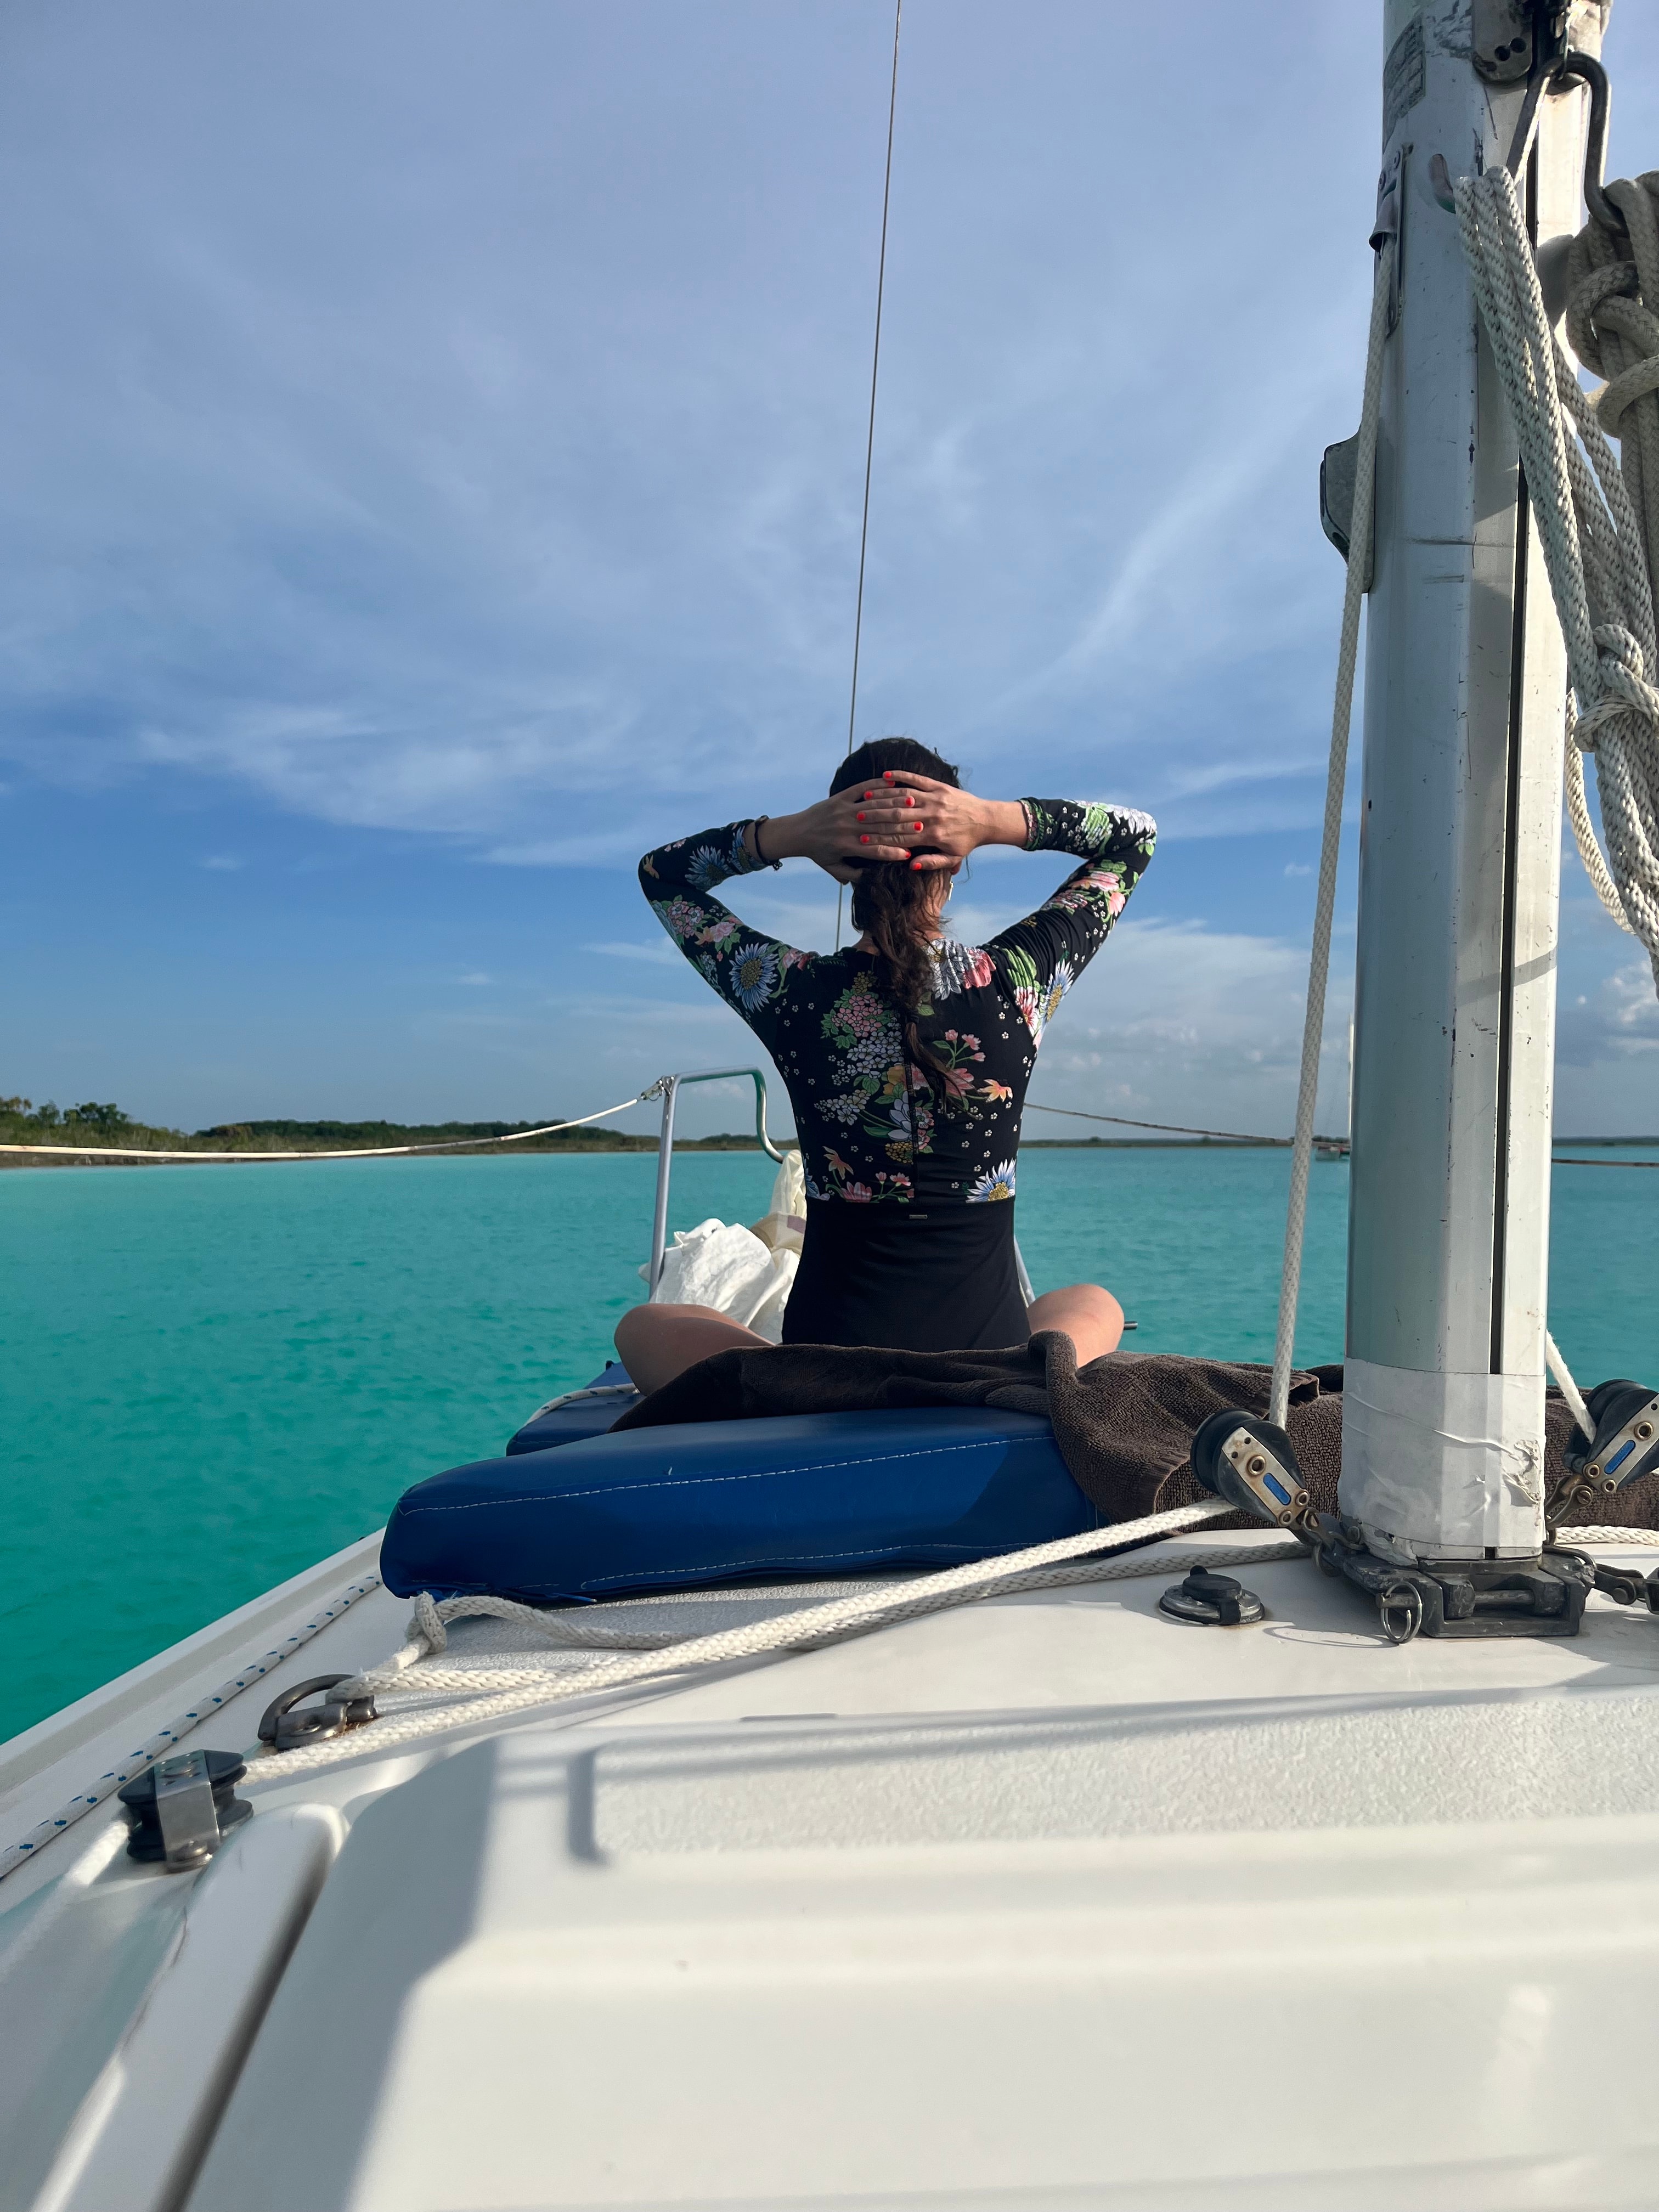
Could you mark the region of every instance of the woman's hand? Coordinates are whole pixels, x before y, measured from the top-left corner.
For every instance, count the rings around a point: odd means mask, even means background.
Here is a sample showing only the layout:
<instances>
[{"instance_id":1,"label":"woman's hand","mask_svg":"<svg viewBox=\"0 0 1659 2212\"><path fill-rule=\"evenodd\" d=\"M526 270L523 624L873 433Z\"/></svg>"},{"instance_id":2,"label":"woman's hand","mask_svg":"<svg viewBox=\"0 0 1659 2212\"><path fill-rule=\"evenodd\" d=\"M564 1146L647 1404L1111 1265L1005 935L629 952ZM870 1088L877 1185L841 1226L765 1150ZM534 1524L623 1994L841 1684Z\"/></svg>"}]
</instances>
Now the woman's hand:
<instances>
[{"instance_id":1,"label":"woman's hand","mask_svg":"<svg viewBox=\"0 0 1659 2212\"><path fill-rule=\"evenodd\" d=\"M994 801L910 771L894 770L883 776L883 786L899 797L904 821L914 823L911 866L919 869L955 868L977 848L997 843L1024 847L1029 831L1024 809L1016 801Z\"/></svg>"},{"instance_id":2,"label":"woman's hand","mask_svg":"<svg viewBox=\"0 0 1659 2212\"><path fill-rule=\"evenodd\" d=\"M880 779L854 785L794 815L769 818L761 828L755 856L768 861L794 856L808 857L842 883L854 883L866 864L908 862L915 869L954 868L977 847L992 843L1024 844L1027 831L1024 811L1017 802L988 801L945 783L906 771L889 771Z\"/></svg>"}]
</instances>

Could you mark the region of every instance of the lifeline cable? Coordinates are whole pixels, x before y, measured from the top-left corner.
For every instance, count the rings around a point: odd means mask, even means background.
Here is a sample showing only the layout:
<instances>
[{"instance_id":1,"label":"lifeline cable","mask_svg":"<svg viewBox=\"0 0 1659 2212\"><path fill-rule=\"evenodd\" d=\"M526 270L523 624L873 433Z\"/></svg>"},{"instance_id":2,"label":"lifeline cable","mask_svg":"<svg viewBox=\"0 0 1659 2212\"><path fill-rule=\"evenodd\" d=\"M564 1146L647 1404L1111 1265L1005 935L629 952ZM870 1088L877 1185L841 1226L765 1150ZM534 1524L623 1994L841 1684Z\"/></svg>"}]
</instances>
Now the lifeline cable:
<instances>
[{"instance_id":1,"label":"lifeline cable","mask_svg":"<svg viewBox=\"0 0 1659 2212\"><path fill-rule=\"evenodd\" d=\"M1028 1100L1024 1109L1109 1124L1198 1138L1222 1140L1243 1146L1287 1149L1294 1146L1295 1139L1166 1124L1078 1109L1063 1109ZM1589 1160L1572 1155L1552 1155L1553 1164L1659 1169L1659 1161ZM1347 1149L1350 1139L1314 1135L1314 1144Z\"/></svg>"},{"instance_id":2,"label":"lifeline cable","mask_svg":"<svg viewBox=\"0 0 1659 2212\"><path fill-rule=\"evenodd\" d=\"M855 621L846 753L849 757L854 747L873 450L888 227L902 0L896 0L893 45L874 333L855 611ZM840 951L845 886L838 884L835 949Z\"/></svg>"},{"instance_id":3,"label":"lifeline cable","mask_svg":"<svg viewBox=\"0 0 1659 2212\"><path fill-rule=\"evenodd\" d=\"M1226 1141L1244 1146L1284 1148L1292 1146L1294 1139L1165 1124L1043 1104L1026 1100L1025 1111L1034 1110L1115 1125ZM1315 1136L1316 1144L1346 1145L1348 1139Z\"/></svg>"},{"instance_id":4,"label":"lifeline cable","mask_svg":"<svg viewBox=\"0 0 1659 2212\"><path fill-rule=\"evenodd\" d=\"M628 1109L656 1096L657 1085L648 1091L587 1116L495 1137L471 1138L431 1144L322 1151L169 1151L158 1149L85 1146L71 1145L0 1145L0 1153L82 1158L182 1163L230 1162L252 1164L417 1156L467 1151L525 1141L591 1124Z\"/></svg>"}]
</instances>

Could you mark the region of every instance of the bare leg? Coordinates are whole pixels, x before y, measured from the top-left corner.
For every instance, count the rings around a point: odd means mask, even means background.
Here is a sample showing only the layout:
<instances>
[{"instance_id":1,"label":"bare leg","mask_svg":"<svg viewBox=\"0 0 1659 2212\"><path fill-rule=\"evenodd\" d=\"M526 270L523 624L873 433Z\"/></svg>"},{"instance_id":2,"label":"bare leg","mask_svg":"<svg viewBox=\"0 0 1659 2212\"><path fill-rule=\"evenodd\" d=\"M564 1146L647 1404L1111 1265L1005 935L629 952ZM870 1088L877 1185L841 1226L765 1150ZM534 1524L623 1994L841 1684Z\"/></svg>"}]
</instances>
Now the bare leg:
<instances>
[{"instance_id":1,"label":"bare leg","mask_svg":"<svg viewBox=\"0 0 1659 2212\"><path fill-rule=\"evenodd\" d=\"M768 1340L710 1308L700 1305L663 1304L640 1305L623 1314L614 1334L617 1352L630 1378L643 1393L655 1390L706 1358L728 1349L764 1347Z\"/></svg>"},{"instance_id":2,"label":"bare leg","mask_svg":"<svg viewBox=\"0 0 1659 2212\"><path fill-rule=\"evenodd\" d=\"M1028 1309L1029 1326L1033 1335L1042 1330L1059 1330L1072 1338L1079 1367L1118 1347L1125 1319L1119 1301L1109 1291L1093 1284L1079 1284L1045 1292Z\"/></svg>"}]
</instances>

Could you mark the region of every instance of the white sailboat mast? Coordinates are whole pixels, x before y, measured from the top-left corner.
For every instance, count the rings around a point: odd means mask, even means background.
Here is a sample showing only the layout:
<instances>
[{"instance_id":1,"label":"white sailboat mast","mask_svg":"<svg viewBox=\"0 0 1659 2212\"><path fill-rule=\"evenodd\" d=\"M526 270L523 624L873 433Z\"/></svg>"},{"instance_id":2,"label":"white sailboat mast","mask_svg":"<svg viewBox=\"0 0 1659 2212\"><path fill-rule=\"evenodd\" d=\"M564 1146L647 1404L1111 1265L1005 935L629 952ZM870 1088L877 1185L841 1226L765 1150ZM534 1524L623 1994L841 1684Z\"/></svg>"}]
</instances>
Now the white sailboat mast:
<instances>
[{"instance_id":1,"label":"white sailboat mast","mask_svg":"<svg viewBox=\"0 0 1659 2212\"><path fill-rule=\"evenodd\" d=\"M1385 367L1376 476L1376 562L1367 632L1342 1511L1384 1558L1462 1559L1534 1555L1542 1541L1544 1347L1565 671L1564 647L1519 478L1516 446L1477 313L1455 216L1446 210L1436 155L1452 178L1504 161L1526 93L1534 40L1549 27L1526 0L1386 0L1383 181L1399 178L1399 304ZM1543 95L1527 191L1540 242L1578 228L1588 94L1575 83ZM1608 6L1574 0L1568 43L1596 55Z\"/></svg>"}]
</instances>

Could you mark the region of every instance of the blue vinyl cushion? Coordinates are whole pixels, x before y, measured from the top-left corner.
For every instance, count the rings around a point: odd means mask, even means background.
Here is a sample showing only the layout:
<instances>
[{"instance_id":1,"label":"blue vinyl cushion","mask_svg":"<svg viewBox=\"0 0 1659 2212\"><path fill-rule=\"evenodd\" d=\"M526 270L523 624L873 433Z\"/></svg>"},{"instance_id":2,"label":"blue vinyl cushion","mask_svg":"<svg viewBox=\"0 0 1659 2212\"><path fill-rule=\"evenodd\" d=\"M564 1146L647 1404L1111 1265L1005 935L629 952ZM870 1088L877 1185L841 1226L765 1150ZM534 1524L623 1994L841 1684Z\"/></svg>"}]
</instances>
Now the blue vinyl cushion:
<instances>
[{"instance_id":1,"label":"blue vinyl cushion","mask_svg":"<svg viewBox=\"0 0 1659 2212\"><path fill-rule=\"evenodd\" d=\"M1101 1519L1069 1475L1045 1419L981 1407L842 1413L666 1425L595 1435L456 1468L414 1486L395 1507L383 1542L381 1576L395 1595L492 1593L545 1603L758 1578L819 1577L875 1567L951 1565L1095 1528Z\"/></svg>"},{"instance_id":2,"label":"blue vinyl cushion","mask_svg":"<svg viewBox=\"0 0 1659 2212\"><path fill-rule=\"evenodd\" d=\"M568 1405L554 1404L553 1409L536 1414L509 1438L504 1449L509 1456L539 1450L602 1433L637 1399L611 1395L586 1399L577 1395ZM586 1388L626 1386L631 1382L625 1370L618 1362L608 1361L603 1372L592 1377Z\"/></svg>"}]
</instances>

